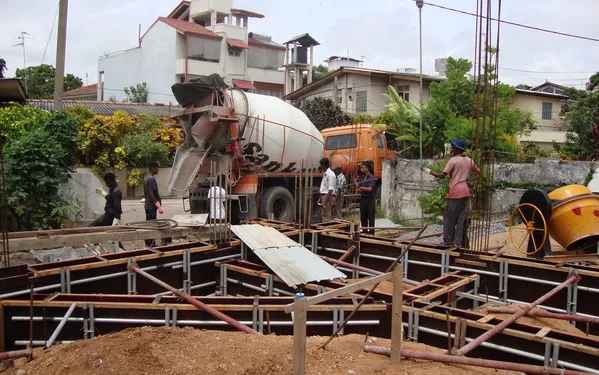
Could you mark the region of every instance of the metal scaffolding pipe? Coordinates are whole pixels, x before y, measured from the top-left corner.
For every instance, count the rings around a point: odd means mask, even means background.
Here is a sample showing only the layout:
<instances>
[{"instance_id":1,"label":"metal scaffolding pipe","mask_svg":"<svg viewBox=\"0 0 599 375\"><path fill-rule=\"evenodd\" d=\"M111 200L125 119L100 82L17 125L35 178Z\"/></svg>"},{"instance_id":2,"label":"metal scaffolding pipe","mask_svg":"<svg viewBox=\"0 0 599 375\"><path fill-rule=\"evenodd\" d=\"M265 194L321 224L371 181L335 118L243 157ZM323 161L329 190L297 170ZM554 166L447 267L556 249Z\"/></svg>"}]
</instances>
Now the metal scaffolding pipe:
<instances>
[{"instance_id":1,"label":"metal scaffolding pipe","mask_svg":"<svg viewBox=\"0 0 599 375\"><path fill-rule=\"evenodd\" d=\"M31 349L25 349L21 350L3 352L0 352L0 361L2 361L11 359L15 359L25 357L31 355L32 352Z\"/></svg>"},{"instance_id":2,"label":"metal scaffolding pipe","mask_svg":"<svg viewBox=\"0 0 599 375\"><path fill-rule=\"evenodd\" d=\"M140 269L138 266L132 266L128 269L142 276L160 286L163 288L168 290L185 300L197 308L205 311L216 318L226 322L227 323L238 330L247 333L257 334L258 332L242 324L238 321L202 302L192 296L177 289L157 278Z\"/></svg>"},{"instance_id":3,"label":"metal scaffolding pipe","mask_svg":"<svg viewBox=\"0 0 599 375\"><path fill-rule=\"evenodd\" d=\"M528 316L557 319L559 320L574 321L586 323L590 323L599 324L599 318L577 314L556 313L547 311L540 308L534 308L527 313ZM515 307L511 306L499 307L490 307L486 309L490 313L509 314L513 314L517 312L522 309L525 305L519 305Z\"/></svg>"},{"instance_id":4,"label":"metal scaffolding pipe","mask_svg":"<svg viewBox=\"0 0 599 375\"><path fill-rule=\"evenodd\" d=\"M333 266L335 266L339 264L339 262L344 262L353 252L356 248L356 247L357 246L353 245L349 247L346 252L345 252L334 262Z\"/></svg>"},{"instance_id":5,"label":"metal scaffolding pipe","mask_svg":"<svg viewBox=\"0 0 599 375\"><path fill-rule=\"evenodd\" d=\"M67 311L48 340L46 344L46 348L47 348L51 347L58 336L66 324L68 320L72 314L77 305L76 303L72 303Z\"/></svg>"},{"instance_id":6,"label":"metal scaffolding pipe","mask_svg":"<svg viewBox=\"0 0 599 375\"><path fill-rule=\"evenodd\" d=\"M352 263L345 262L339 259L336 259L321 255L320 257L324 260L330 263L334 266L341 266L350 269L364 272L376 275L380 275L384 273L385 272L378 271L373 269L360 266L352 264Z\"/></svg>"},{"instance_id":7,"label":"metal scaffolding pipe","mask_svg":"<svg viewBox=\"0 0 599 375\"><path fill-rule=\"evenodd\" d=\"M567 375L587 375L588 373L584 372L554 368L510 362L483 359L479 358L474 358L437 353L428 351L421 351L402 348L400 352L403 357L414 359L427 360L440 362L489 368L523 372L527 374L544 374ZM390 348L371 345L364 345L364 351L371 353L380 354L390 356Z\"/></svg>"},{"instance_id":8,"label":"metal scaffolding pipe","mask_svg":"<svg viewBox=\"0 0 599 375\"><path fill-rule=\"evenodd\" d=\"M515 313L509 318L503 321L493 328L479 336L475 339L461 348L455 353L458 355L465 355L477 347L482 343L490 339L497 334L501 332L510 325L520 318L527 314L527 313L538 305L544 302L566 287L581 280L580 277L574 273L563 282L547 293L543 295L533 302L527 305L522 309Z\"/></svg>"}]
</instances>

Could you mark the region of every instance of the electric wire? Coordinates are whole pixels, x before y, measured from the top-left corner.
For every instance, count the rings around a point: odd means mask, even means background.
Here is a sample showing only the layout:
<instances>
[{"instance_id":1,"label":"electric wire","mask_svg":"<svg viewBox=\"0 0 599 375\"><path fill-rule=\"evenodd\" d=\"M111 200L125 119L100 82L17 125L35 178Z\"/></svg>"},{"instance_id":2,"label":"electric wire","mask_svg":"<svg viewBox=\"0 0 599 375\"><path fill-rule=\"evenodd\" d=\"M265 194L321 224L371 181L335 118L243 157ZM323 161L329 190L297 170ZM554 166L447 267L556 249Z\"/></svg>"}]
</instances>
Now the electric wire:
<instances>
[{"instance_id":1,"label":"electric wire","mask_svg":"<svg viewBox=\"0 0 599 375\"><path fill-rule=\"evenodd\" d=\"M596 42L599 42L599 38L590 37L558 31L536 26L528 25L512 21L502 19L498 22L505 24L518 27L549 33L566 37L574 38ZM476 17L481 17L476 14L471 12L449 7L446 6L428 2L423 3L432 7L433 7ZM498 21L497 18L491 17L490 16L489 20L494 21Z\"/></svg>"},{"instance_id":2,"label":"electric wire","mask_svg":"<svg viewBox=\"0 0 599 375\"><path fill-rule=\"evenodd\" d=\"M54 15L51 22L51 27L42 56L40 64L44 64L47 53L48 47L54 33L54 29L55 25L57 22L59 6L59 3L57 3L57 7L56 7Z\"/></svg>"}]
</instances>

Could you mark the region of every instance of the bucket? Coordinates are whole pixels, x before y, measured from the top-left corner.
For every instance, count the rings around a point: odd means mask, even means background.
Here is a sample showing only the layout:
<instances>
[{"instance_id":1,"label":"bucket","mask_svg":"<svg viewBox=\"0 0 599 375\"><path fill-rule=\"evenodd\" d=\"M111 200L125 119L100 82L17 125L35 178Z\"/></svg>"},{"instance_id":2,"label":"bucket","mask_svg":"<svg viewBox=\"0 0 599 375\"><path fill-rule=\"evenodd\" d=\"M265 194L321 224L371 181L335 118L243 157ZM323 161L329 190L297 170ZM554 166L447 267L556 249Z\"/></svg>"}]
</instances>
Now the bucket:
<instances>
[{"instance_id":1,"label":"bucket","mask_svg":"<svg viewBox=\"0 0 599 375\"><path fill-rule=\"evenodd\" d=\"M557 189L549 193L548 196L551 200L555 201L549 225L550 234L559 244L567 250L585 249L596 245L599 241L599 196L592 194L589 189L581 185L569 185Z\"/></svg>"}]
</instances>

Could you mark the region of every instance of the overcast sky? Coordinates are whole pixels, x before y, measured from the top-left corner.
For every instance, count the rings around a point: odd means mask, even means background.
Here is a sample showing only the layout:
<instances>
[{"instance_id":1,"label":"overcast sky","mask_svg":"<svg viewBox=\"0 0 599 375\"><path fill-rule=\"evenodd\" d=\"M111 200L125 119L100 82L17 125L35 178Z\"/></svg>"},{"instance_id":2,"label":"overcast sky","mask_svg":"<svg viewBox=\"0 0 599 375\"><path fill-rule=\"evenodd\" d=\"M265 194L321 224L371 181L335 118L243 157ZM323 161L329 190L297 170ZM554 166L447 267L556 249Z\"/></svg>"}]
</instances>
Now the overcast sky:
<instances>
[{"instance_id":1,"label":"overcast sky","mask_svg":"<svg viewBox=\"0 0 599 375\"><path fill-rule=\"evenodd\" d=\"M271 35L276 42L282 42L297 34L308 32L322 44L316 50L316 61L320 62L330 55L348 55L365 60L364 67L393 70L400 68L418 68L418 10L412 0L234 0L234 6L263 13L266 19L250 19L250 31ZM69 7L66 71L78 75L89 83L97 82L97 58L104 53L136 46L138 24L142 24L142 32L159 16L165 16L178 4L178 0L71 0ZM599 69L599 42L581 40L503 25L501 31L500 72L500 80L513 84L524 83L533 85L549 80L566 85L582 87L588 76ZM20 32L25 31L32 35L26 39L27 65L37 65L43 62L55 65L57 8L59 0L0 0L0 57L7 61L9 77L14 75L15 69L23 65L22 47L14 47ZM599 38L599 0L503 0L502 18L508 20L569 33ZM425 72L433 73L435 58L450 56L472 58L474 51L474 17L450 12L425 5L423 12L423 64ZM430 0L430 2L470 11L474 10L475 0ZM531 71L520 72L512 69Z\"/></svg>"}]
</instances>

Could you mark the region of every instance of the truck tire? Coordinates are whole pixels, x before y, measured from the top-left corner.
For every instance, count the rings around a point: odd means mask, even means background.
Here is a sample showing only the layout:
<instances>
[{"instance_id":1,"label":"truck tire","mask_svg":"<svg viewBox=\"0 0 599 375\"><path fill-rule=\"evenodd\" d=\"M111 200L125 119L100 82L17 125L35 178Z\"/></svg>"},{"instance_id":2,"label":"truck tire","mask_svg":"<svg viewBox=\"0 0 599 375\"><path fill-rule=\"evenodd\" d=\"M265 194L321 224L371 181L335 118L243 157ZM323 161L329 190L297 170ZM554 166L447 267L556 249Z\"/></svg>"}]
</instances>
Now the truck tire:
<instances>
[{"instance_id":1,"label":"truck tire","mask_svg":"<svg viewBox=\"0 0 599 375\"><path fill-rule=\"evenodd\" d=\"M268 219L272 218L276 220L291 222L295 221L295 202L293 196L289 190L283 187L278 186L269 188L262 196L260 207L260 212L261 216Z\"/></svg>"}]
</instances>

